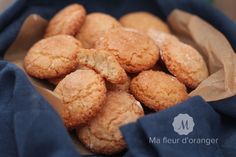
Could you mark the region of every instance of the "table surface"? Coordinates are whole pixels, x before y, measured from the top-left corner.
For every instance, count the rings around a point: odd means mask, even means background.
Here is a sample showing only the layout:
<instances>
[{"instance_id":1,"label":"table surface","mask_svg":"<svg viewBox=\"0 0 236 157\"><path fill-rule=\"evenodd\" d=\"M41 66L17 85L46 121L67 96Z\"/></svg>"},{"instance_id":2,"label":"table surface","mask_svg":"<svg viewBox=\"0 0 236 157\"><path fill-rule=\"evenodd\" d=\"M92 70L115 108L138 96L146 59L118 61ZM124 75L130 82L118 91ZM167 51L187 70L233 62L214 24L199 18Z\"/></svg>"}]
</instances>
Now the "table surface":
<instances>
[{"instance_id":1,"label":"table surface","mask_svg":"<svg viewBox=\"0 0 236 157\"><path fill-rule=\"evenodd\" d=\"M236 0L213 0L215 6L221 10L229 17L236 22L236 8L235 10L236 4ZM0 0L0 12L6 8L8 4L9 4L15 0Z\"/></svg>"}]
</instances>

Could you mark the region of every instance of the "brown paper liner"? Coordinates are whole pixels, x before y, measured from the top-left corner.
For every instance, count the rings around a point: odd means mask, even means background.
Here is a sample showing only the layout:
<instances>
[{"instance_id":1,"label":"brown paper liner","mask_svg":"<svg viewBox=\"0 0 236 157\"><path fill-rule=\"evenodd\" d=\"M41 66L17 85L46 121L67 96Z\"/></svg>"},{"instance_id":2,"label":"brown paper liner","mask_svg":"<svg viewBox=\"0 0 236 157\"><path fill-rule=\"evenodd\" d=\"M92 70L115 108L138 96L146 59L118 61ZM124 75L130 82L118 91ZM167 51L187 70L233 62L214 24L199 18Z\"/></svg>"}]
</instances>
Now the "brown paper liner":
<instances>
[{"instance_id":1,"label":"brown paper liner","mask_svg":"<svg viewBox=\"0 0 236 157\"><path fill-rule=\"evenodd\" d=\"M168 22L173 30L178 34L186 37L193 41L194 45L198 47L207 64L210 75L207 79L202 82L196 89L189 94L191 96L199 95L207 101L214 101L219 100L233 96L236 94L236 55L233 50L230 44L224 35L209 24L200 18L194 15L178 10L174 10L168 18Z\"/></svg>"}]
</instances>

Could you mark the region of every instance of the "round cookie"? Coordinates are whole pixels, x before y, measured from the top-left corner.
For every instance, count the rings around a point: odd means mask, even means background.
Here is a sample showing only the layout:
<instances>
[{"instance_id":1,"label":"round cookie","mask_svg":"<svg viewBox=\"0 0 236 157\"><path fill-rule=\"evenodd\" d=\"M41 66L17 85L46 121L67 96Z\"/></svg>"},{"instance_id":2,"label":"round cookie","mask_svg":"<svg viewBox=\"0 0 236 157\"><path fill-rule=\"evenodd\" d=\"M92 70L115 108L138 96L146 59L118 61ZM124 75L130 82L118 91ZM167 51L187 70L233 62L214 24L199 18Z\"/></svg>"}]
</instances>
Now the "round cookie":
<instances>
[{"instance_id":1,"label":"round cookie","mask_svg":"<svg viewBox=\"0 0 236 157\"><path fill-rule=\"evenodd\" d=\"M189 45L183 43L179 41L170 40L169 42L162 47L161 56L161 57L165 64L167 68L176 78L187 86L192 89L195 89L202 81L208 77L208 70L205 62L203 58L198 51Z\"/></svg>"},{"instance_id":2,"label":"round cookie","mask_svg":"<svg viewBox=\"0 0 236 157\"><path fill-rule=\"evenodd\" d=\"M125 124L136 121L139 118L145 114L139 102L135 100L133 96L123 91L114 91L109 93L108 91L106 101L99 113L85 126L81 128L78 128L78 136L81 142L93 152L101 154L114 154L119 152L126 148L126 145L124 140L119 129L119 127Z\"/></svg>"},{"instance_id":3,"label":"round cookie","mask_svg":"<svg viewBox=\"0 0 236 157\"><path fill-rule=\"evenodd\" d=\"M54 93L56 93L62 101L63 105L63 109L64 109L61 116L63 119L66 127L68 128L72 128L76 127L81 124L83 124L87 122L93 117L94 117L101 108L103 103L104 103L106 96L106 90L105 83L102 77L94 71L92 70L76 70L76 71L68 75L61 81L59 83L56 88L55 87Z\"/></svg>"},{"instance_id":4,"label":"round cookie","mask_svg":"<svg viewBox=\"0 0 236 157\"><path fill-rule=\"evenodd\" d=\"M124 29L118 28L120 29L111 29L105 32L99 39L96 43L95 46L96 49L100 49L105 50L111 53L116 56L116 58L121 65L127 72L134 73L149 69L154 66L157 61L159 58L159 49L156 45L153 40L146 35L142 33L128 29Z\"/></svg>"},{"instance_id":5,"label":"round cookie","mask_svg":"<svg viewBox=\"0 0 236 157\"><path fill-rule=\"evenodd\" d=\"M48 79L53 78L60 77L69 73L75 70L76 70L78 64L77 57L77 52L81 45L79 41L72 37L68 35L58 35L56 36L51 37L44 39L43 39L38 42L31 47L24 59L24 67L27 73L32 76L37 78L44 79Z\"/></svg>"},{"instance_id":6,"label":"round cookie","mask_svg":"<svg viewBox=\"0 0 236 157\"><path fill-rule=\"evenodd\" d=\"M179 103L185 100L188 96L186 89L187 88L174 77L163 72L150 70L148 71L144 71L139 74L139 75L132 79L130 87L131 93L134 95L136 99L140 101L146 106L157 111L161 110L166 109Z\"/></svg>"},{"instance_id":7,"label":"round cookie","mask_svg":"<svg viewBox=\"0 0 236 157\"><path fill-rule=\"evenodd\" d=\"M80 40L84 48L93 48L94 46L94 44L101 33L107 30L114 28L121 27L120 23L114 18L111 16L107 14L96 12L95 13L91 13L87 15L85 22L81 28L79 32L76 37L76 38Z\"/></svg>"},{"instance_id":8,"label":"round cookie","mask_svg":"<svg viewBox=\"0 0 236 157\"><path fill-rule=\"evenodd\" d=\"M120 22L124 27L133 28L141 31L146 32L150 29L156 29L160 31L167 32L165 33L170 33L170 30L167 24L159 18L150 13L146 12L135 12L124 15L120 18Z\"/></svg>"},{"instance_id":9,"label":"round cookie","mask_svg":"<svg viewBox=\"0 0 236 157\"><path fill-rule=\"evenodd\" d=\"M73 4L66 7L56 14L50 21L47 28L45 33L45 37L48 37L60 34L64 34L68 35L75 36L81 27L85 20L86 15L86 11L82 5L78 4Z\"/></svg>"}]
</instances>

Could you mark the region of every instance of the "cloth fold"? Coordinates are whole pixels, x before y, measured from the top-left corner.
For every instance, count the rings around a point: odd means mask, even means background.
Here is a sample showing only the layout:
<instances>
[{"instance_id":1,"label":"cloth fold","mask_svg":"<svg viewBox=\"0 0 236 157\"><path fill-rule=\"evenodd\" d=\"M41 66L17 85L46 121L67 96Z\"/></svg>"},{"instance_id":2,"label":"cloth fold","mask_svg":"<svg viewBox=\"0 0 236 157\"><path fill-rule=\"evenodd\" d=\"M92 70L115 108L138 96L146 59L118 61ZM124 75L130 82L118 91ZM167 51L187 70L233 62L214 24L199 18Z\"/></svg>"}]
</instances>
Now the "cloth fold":
<instances>
[{"instance_id":1,"label":"cloth fold","mask_svg":"<svg viewBox=\"0 0 236 157\"><path fill-rule=\"evenodd\" d=\"M162 111L157 114L152 114L139 119L137 123L130 124L121 128L123 134L125 134L125 139L133 148L129 150L133 157L139 157L141 153L139 151L146 152L144 151L152 152L156 152L160 157L169 156L182 157L188 154L188 156L195 157L201 156L206 157L223 157L221 146L222 142L226 139L221 139L221 134L225 134L225 132L223 133L221 128L223 125L223 121L221 117L209 104L204 101L201 97L195 96L180 104L167 110ZM180 135L174 131L173 124L174 118L180 114L187 114L192 117L195 124L192 132L185 136ZM145 144L147 146L137 145L134 143L139 143L138 140L142 140L141 144ZM127 133L130 128L132 128L132 133ZM208 143L210 141L203 141L207 139L212 141ZM139 150L134 152L131 150ZM142 147L142 150L137 149ZM142 134L141 137L137 135ZM183 121L185 125L186 121Z\"/></svg>"},{"instance_id":2,"label":"cloth fold","mask_svg":"<svg viewBox=\"0 0 236 157\"><path fill-rule=\"evenodd\" d=\"M80 156L76 150L63 124L58 115L44 99L38 93L32 86L28 80L23 72L14 65L1 60L0 65L0 125L1 123L0 132L0 156L7 157L43 157L41 156L50 157L60 157L69 156L78 157Z\"/></svg>"}]
</instances>

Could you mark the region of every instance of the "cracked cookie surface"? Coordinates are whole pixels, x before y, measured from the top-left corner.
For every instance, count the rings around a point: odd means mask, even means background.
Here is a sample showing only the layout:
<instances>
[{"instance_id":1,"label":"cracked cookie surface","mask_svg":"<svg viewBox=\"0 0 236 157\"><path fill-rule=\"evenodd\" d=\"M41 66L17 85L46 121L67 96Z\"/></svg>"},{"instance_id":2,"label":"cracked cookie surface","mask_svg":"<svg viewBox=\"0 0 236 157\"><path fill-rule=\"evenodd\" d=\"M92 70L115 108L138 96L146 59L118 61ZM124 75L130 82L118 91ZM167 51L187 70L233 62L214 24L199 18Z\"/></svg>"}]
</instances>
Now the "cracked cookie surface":
<instances>
[{"instance_id":1,"label":"cracked cookie surface","mask_svg":"<svg viewBox=\"0 0 236 157\"><path fill-rule=\"evenodd\" d=\"M189 45L183 43L179 41L171 40L170 41L166 41L168 42L162 46L161 57L165 64L167 68L177 79L183 83L188 87L192 89L195 89L202 81L208 77L208 70L205 62L203 58L198 51Z\"/></svg>"},{"instance_id":2,"label":"cracked cookie surface","mask_svg":"<svg viewBox=\"0 0 236 157\"><path fill-rule=\"evenodd\" d=\"M68 128L73 128L78 126L87 122L98 113L98 112L101 108L105 100L106 96L106 90L105 83L102 77L94 71L92 70L78 70L68 75L61 81L59 83L55 89L54 91L59 97L62 101L63 105L63 109L64 109L61 116L63 118L65 126Z\"/></svg>"},{"instance_id":3,"label":"cracked cookie surface","mask_svg":"<svg viewBox=\"0 0 236 157\"><path fill-rule=\"evenodd\" d=\"M107 95L106 101L99 113L85 126L78 128L78 136L82 143L92 151L96 153L105 154L112 154L117 153L123 150L126 146L125 142L120 132L119 127L125 124L136 121L139 118L144 115L142 107L138 101L131 95L123 91L109 91Z\"/></svg>"},{"instance_id":4,"label":"cracked cookie surface","mask_svg":"<svg viewBox=\"0 0 236 157\"><path fill-rule=\"evenodd\" d=\"M84 65L88 67L93 69L100 74L110 82L117 84L118 83L123 83L127 81L127 75L125 71L118 62L113 54L111 54L103 50L87 49L85 49L81 48L77 54L78 61L80 65Z\"/></svg>"},{"instance_id":5,"label":"cracked cookie surface","mask_svg":"<svg viewBox=\"0 0 236 157\"><path fill-rule=\"evenodd\" d=\"M53 84L54 85L58 85L59 82L67 76L65 75L62 76L54 78L47 79L49 83ZM76 70L91 70L91 68L85 67L87 66L79 65L78 65Z\"/></svg>"},{"instance_id":6,"label":"cracked cookie surface","mask_svg":"<svg viewBox=\"0 0 236 157\"><path fill-rule=\"evenodd\" d=\"M47 79L59 77L67 74L73 71L77 68L78 63L77 58L77 54L78 50L81 45L79 41L72 37L67 35L59 35L55 36L40 40L31 47L24 59L24 68L28 74L34 77L42 79Z\"/></svg>"},{"instance_id":7,"label":"cracked cookie surface","mask_svg":"<svg viewBox=\"0 0 236 157\"><path fill-rule=\"evenodd\" d=\"M132 79L130 87L131 92L135 97L135 98L141 102L146 106L157 111L165 109L175 105L187 99L188 95L186 89L187 88L174 77L163 72L150 70L148 71L144 71L139 74L139 75Z\"/></svg>"},{"instance_id":8,"label":"cracked cookie surface","mask_svg":"<svg viewBox=\"0 0 236 157\"><path fill-rule=\"evenodd\" d=\"M146 35L142 33L128 29L124 29L118 28L120 29L112 29L105 32L99 39L96 43L95 46L96 49L100 49L105 50L113 54L121 65L127 72L134 73L149 69L154 66L157 61L159 58L159 49L156 45L153 40Z\"/></svg>"},{"instance_id":9,"label":"cracked cookie surface","mask_svg":"<svg viewBox=\"0 0 236 157\"><path fill-rule=\"evenodd\" d=\"M56 35L63 34L74 36L75 36L83 24L85 20L86 15L86 11L84 7L82 5L78 4L73 4L66 7L57 13L50 21L47 28L45 33L45 37L48 37Z\"/></svg>"},{"instance_id":10,"label":"cracked cookie surface","mask_svg":"<svg viewBox=\"0 0 236 157\"><path fill-rule=\"evenodd\" d=\"M170 30L167 24L159 18L156 16L147 12L134 12L125 15L120 18L119 21L124 27L133 28L141 31L146 32L150 29L154 29L162 31L168 33L170 33Z\"/></svg>"},{"instance_id":11,"label":"cracked cookie surface","mask_svg":"<svg viewBox=\"0 0 236 157\"><path fill-rule=\"evenodd\" d=\"M80 40L84 48L93 48L94 46L94 44L100 35L102 33L105 31L109 30L109 29L121 27L120 23L114 18L111 16L107 14L96 12L95 13L91 13L87 15L84 23L79 32L76 36L76 38Z\"/></svg>"},{"instance_id":12,"label":"cracked cookie surface","mask_svg":"<svg viewBox=\"0 0 236 157\"><path fill-rule=\"evenodd\" d=\"M161 49L167 44L170 42L179 42L179 40L176 36L163 32L153 29L149 29L147 33L150 38L152 38L159 47Z\"/></svg>"}]
</instances>

